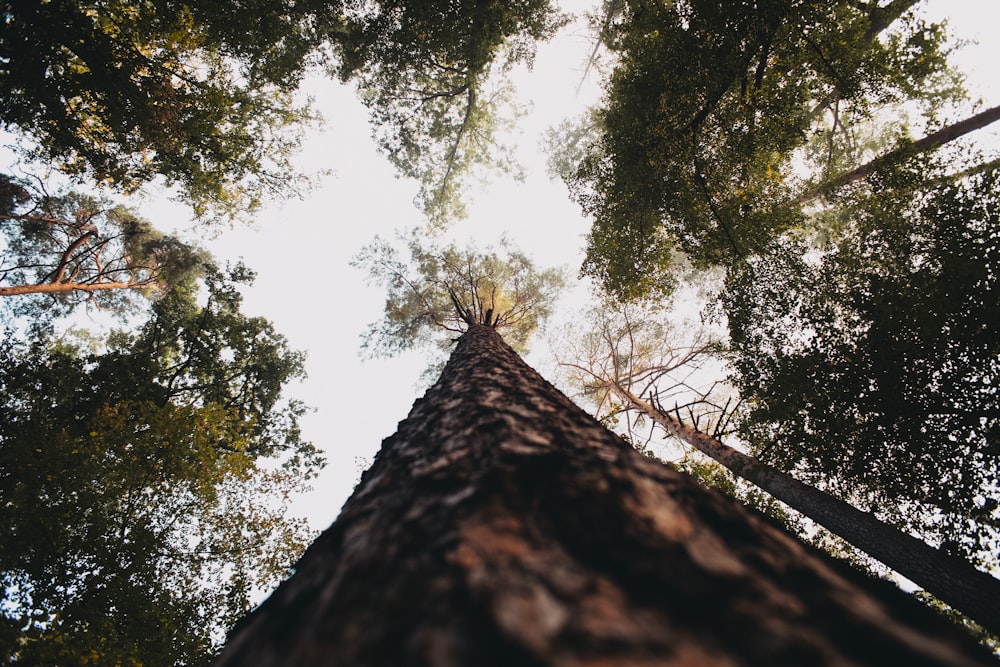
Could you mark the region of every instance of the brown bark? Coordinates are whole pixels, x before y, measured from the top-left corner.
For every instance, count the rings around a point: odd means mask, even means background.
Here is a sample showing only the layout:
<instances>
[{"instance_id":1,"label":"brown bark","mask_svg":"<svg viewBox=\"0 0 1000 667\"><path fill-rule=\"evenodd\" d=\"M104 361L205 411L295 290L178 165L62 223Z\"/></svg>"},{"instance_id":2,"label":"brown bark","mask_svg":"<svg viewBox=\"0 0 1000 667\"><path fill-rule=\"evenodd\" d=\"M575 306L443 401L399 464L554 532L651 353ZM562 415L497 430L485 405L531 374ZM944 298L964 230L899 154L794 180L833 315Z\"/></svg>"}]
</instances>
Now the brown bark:
<instances>
[{"instance_id":1,"label":"brown bark","mask_svg":"<svg viewBox=\"0 0 1000 667\"><path fill-rule=\"evenodd\" d=\"M88 283L63 282L17 285L0 287L0 297L7 296L41 293L93 292L99 291L125 289L139 289L151 286L152 281L144 281L142 282L110 282Z\"/></svg>"},{"instance_id":2,"label":"brown bark","mask_svg":"<svg viewBox=\"0 0 1000 667\"><path fill-rule=\"evenodd\" d=\"M476 325L463 335L441 377L384 445L336 522L316 540L296 566L294 575L235 629L215 666L402 665L453 666L744 665L989 664L985 652L946 623L887 583L870 580L808 548L762 517L670 468L642 456L587 415L523 363L492 328Z\"/></svg>"},{"instance_id":3,"label":"brown bark","mask_svg":"<svg viewBox=\"0 0 1000 667\"><path fill-rule=\"evenodd\" d=\"M972 132L984 128L1000 119L1000 106L996 106L968 118L943 128L916 141L908 143L897 149L874 159L846 173L822 183L799 196L795 203L805 204L851 183L867 178L880 168L896 161L905 156L932 150Z\"/></svg>"},{"instance_id":4,"label":"brown bark","mask_svg":"<svg viewBox=\"0 0 1000 667\"><path fill-rule=\"evenodd\" d=\"M642 412L669 432L713 459L738 476L744 478L912 581L992 632L1000 634L1000 580L978 570L961 558L951 556L851 505L733 448L659 410L621 386L611 383L608 387L633 408Z\"/></svg>"}]
</instances>

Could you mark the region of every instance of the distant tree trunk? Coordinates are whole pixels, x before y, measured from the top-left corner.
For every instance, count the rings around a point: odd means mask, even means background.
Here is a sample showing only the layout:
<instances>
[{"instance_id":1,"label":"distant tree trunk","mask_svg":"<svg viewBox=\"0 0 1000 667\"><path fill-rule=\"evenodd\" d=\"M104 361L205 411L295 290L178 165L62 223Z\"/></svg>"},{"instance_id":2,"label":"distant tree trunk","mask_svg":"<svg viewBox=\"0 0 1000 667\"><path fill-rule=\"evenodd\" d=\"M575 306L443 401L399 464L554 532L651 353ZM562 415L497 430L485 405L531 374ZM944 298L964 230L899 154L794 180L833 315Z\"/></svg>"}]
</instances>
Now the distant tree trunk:
<instances>
[{"instance_id":1,"label":"distant tree trunk","mask_svg":"<svg viewBox=\"0 0 1000 667\"><path fill-rule=\"evenodd\" d=\"M151 287L152 281L134 282L116 282L86 283L65 282L29 284L0 287L0 297L13 296L28 294L50 294L74 292L92 292L113 290L142 289Z\"/></svg>"},{"instance_id":2,"label":"distant tree trunk","mask_svg":"<svg viewBox=\"0 0 1000 667\"><path fill-rule=\"evenodd\" d=\"M296 566L294 575L235 629L216 665L256 667L326 665L375 666L705 665L990 664L986 653L947 623L887 583L871 580L801 544L763 517L666 466L644 457L596 422L521 361L492 328L475 324L462 336L444 372L388 440L333 525L318 538Z\"/></svg>"},{"instance_id":3,"label":"distant tree trunk","mask_svg":"<svg viewBox=\"0 0 1000 667\"><path fill-rule=\"evenodd\" d=\"M795 203L805 204L851 183L867 178L882 166L896 161L905 156L932 150L942 145L1000 120L1000 106L995 106L961 121L952 124L913 142L906 143L899 148L876 158L852 170L818 185L799 196Z\"/></svg>"},{"instance_id":4,"label":"distant tree trunk","mask_svg":"<svg viewBox=\"0 0 1000 667\"><path fill-rule=\"evenodd\" d=\"M1000 634L1000 580L978 570L962 558L949 555L855 507L812 486L802 483L786 473L745 454L659 410L625 388L613 383L608 383L611 390L634 409L640 411L666 430L724 466L736 475L747 480L904 576L992 632Z\"/></svg>"}]
</instances>

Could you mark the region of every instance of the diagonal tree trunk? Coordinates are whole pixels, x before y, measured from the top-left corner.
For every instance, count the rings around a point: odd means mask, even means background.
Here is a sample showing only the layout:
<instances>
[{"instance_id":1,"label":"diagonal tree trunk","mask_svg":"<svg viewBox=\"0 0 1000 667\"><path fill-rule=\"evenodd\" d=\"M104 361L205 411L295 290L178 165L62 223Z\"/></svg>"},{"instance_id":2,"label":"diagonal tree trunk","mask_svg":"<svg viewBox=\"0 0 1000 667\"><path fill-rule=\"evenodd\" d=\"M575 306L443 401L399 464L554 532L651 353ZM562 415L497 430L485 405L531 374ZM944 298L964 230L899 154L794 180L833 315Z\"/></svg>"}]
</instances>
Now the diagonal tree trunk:
<instances>
[{"instance_id":1,"label":"diagonal tree trunk","mask_svg":"<svg viewBox=\"0 0 1000 667\"><path fill-rule=\"evenodd\" d=\"M152 279L134 282L125 282L115 281L91 283L64 282L29 284L6 286L0 286L0 297L13 296L28 294L49 294L79 292L91 292L115 290L136 290L148 288L156 282Z\"/></svg>"},{"instance_id":2,"label":"diagonal tree trunk","mask_svg":"<svg viewBox=\"0 0 1000 667\"><path fill-rule=\"evenodd\" d=\"M738 476L744 478L912 581L992 632L1000 632L1000 580L980 571L961 558L949 555L853 506L735 449L665 413L620 385L609 381L608 388L628 405L643 413L667 431L713 459Z\"/></svg>"},{"instance_id":3,"label":"diagonal tree trunk","mask_svg":"<svg viewBox=\"0 0 1000 667\"><path fill-rule=\"evenodd\" d=\"M641 456L572 403L520 360L491 327L475 324L461 338L443 374L388 440L334 524L318 538L295 567L295 574L234 630L216 666L328 665L525 666L676 665L989 664L986 653L944 621L888 584L868 579L806 547L757 514L668 467Z\"/></svg>"},{"instance_id":4,"label":"diagonal tree trunk","mask_svg":"<svg viewBox=\"0 0 1000 667\"><path fill-rule=\"evenodd\" d=\"M984 128L1000 119L1000 106L995 106L961 121L954 123L913 142L904 143L901 147L878 157L850 171L828 180L806 191L794 201L798 204L803 205L832 192L844 186L869 177L880 168L913 154L930 151L972 132Z\"/></svg>"}]
</instances>

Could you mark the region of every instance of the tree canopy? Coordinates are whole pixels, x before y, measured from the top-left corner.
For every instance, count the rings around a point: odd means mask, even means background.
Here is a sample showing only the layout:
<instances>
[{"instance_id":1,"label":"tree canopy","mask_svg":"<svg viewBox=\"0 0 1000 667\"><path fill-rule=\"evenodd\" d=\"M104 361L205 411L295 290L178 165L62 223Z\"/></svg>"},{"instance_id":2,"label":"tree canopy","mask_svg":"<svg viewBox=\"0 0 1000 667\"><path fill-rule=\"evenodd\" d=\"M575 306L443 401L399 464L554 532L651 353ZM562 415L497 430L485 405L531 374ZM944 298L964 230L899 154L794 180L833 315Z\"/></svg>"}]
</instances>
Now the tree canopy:
<instances>
[{"instance_id":1,"label":"tree canopy","mask_svg":"<svg viewBox=\"0 0 1000 667\"><path fill-rule=\"evenodd\" d=\"M290 95L321 38L320 29L339 17L338 5L307 1L266 3L144 1L136 3L71 0L55 2L7 2L0 36L0 124L22 135L21 151L34 158L51 161L69 173L113 185L129 193L158 175L180 188L181 196L200 214L238 216L257 207L264 198L295 190L295 181L287 159L299 140L299 128L308 111L294 104Z\"/></svg>"},{"instance_id":2,"label":"tree canopy","mask_svg":"<svg viewBox=\"0 0 1000 667\"><path fill-rule=\"evenodd\" d=\"M497 248L489 247L480 250L471 246L461 247L454 245L438 247L415 236L408 241L409 261L400 260L396 249L387 241L377 238L355 256L354 265L368 272L370 280L387 288L384 318L370 326L365 336L364 348L374 356L388 356L411 348L435 343L446 350L451 344L448 333L461 333L474 323L499 329L513 348L524 351L532 334L549 317L554 299L565 283L562 272L556 269L538 270L526 254L518 250L505 240Z\"/></svg>"},{"instance_id":3,"label":"tree canopy","mask_svg":"<svg viewBox=\"0 0 1000 667\"><path fill-rule=\"evenodd\" d=\"M0 431L0 517L6 539L0 547L0 574L5 600L0 616L4 660L21 664L206 664L229 626L248 609L251 592L272 586L283 577L310 537L303 521L287 516L287 501L324 463L316 448L302 439L297 422L304 408L279 398L282 385L302 374L301 360L267 322L239 314L239 296L229 279L209 273L207 302L199 306L192 284L177 287L154 305L154 316L136 333L114 335L103 352L88 352L55 339L20 341L8 335L0 354L0 381L4 418Z\"/></svg>"},{"instance_id":4,"label":"tree canopy","mask_svg":"<svg viewBox=\"0 0 1000 667\"><path fill-rule=\"evenodd\" d=\"M664 300L695 271L715 267L724 276L714 306L728 328L733 381L745 402L736 433L758 458L979 564L995 568L998 549L996 266L997 164L976 153L950 161L934 154L947 141L1000 116L998 106L955 123L945 102L963 97L960 81L948 68L945 28L921 20L915 0L682 0L611 0L602 4L599 35L613 59L602 104L556 136L558 169L592 223L583 270L618 301ZM305 539L301 524L283 518L284 502L322 463L298 429L304 406L282 399L282 388L303 373L303 361L267 320L242 314L238 281L252 276L245 266L221 273L197 247L161 233L131 210L75 189L49 193L38 179L0 176L0 291L6 314L28 315L34 324L0 348L0 403L10 418L0 426L0 520L13 539L0 547L0 636L10 662L56 664L83 659L113 663L201 663L254 589L279 578ZM18 0L6 3L0 31L0 124L16 135L21 157L128 194L153 181L176 186L198 216L250 217L260 202L295 191L300 180L288 161L313 113L296 89L311 65L355 86L372 119L374 137L400 175L417 180L428 235L464 213L465 184L484 166L519 172L501 137L519 117L507 76L565 21L549 0L372 0L237 2ZM378 357L424 346L444 350L470 328L495 327L521 353L552 311L563 273L541 270L507 241L494 248L437 244L414 233L402 251L378 237L354 261L388 292L383 317L366 332L364 351ZM631 307L608 300L590 319L604 328L581 344L583 356L604 345L601 372L666 408L676 395L655 390L691 358L659 359L665 322L616 328L610 317ZM52 319L82 301L149 317L87 350L43 333ZM587 388L612 420L627 403L605 380Z\"/></svg>"},{"instance_id":5,"label":"tree canopy","mask_svg":"<svg viewBox=\"0 0 1000 667\"><path fill-rule=\"evenodd\" d=\"M434 2L412 3L395 0L322 2L315 0L252 3L156 0L135 3L71 0L40 4L29 2L8 2L0 32L0 124L20 134L22 155L56 163L62 171L131 192L158 176L179 187L181 196L201 216L247 217L266 199L296 193L302 182L288 160L300 142L304 123L314 119L308 105L297 105L292 96L310 65L322 64L343 80L355 80L371 113L379 143L401 174L421 181L420 207L438 225L463 214L462 183L477 166L518 171L513 158L496 136L517 117L504 77L514 63L531 63L537 41L548 38L565 20L547 0Z\"/></svg>"},{"instance_id":6,"label":"tree canopy","mask_svg":"<svg viewBox=\"0 0 1000 667\"><path fill-rule=\"evenodd\" d=\"M0 296L14 297L11 311L20 314L31 313L34 319L47 321L70 310L80 302L92 303L101 308L126 311L142 301L135 299L136 293L152 297L165 294L176 284L199 276L210 261L206 253L176 238L161 233L130 209L73 190L49 194L41 180L19 179L0 174L0 241L3 255L0 259Z\"/></svg>"},{"instance_id":7,"label":"tree canopy","mask_svg":"<svg viewBox=\"0 0 1000 667\"><path fill-rule=\"evenodd\" d=\"M687 3L626 2L619 19L606 25L603 38L616 58L603 104L588 120L596 131L575 170L564 174L577 201L594 220L584 270L620 297L635 297L651 288L647 275L666 276L677 249L700 265L726 263L756 251L781 232L803 225L802 208L788 205L799 184L791 166L797 153L826 122L839 131L849 114L865 120L884 105L917 98L940 99L955 91L944 64L942 28L919 21L909 0L886 4L845 2L775 2ZM840 132L833 132L829 140L844 143Z\"/></svg>"},{"instance_id":8,"label":"tree canopy","mask_svg":"<svg viewBox=\"0 0 1000 667\"><path fill-rule=\"evenodd\" d=\"M611 2L600 23L613 63L601 106L555 134L553 163L593 222L583 271L619 300L661 299L683 281L687 268L721 267L725 278L708 308L728 328L732 377L742 400L737 433L759 459L988 570L995 568L998 539L995 395L995 242L996 160L952 141L997 120L997 108L970 113L961 82L945 61L951 47L942 26L922 21L914 1L715 3L695 1L681 3ZM609 356L604 371L631 380L630 356ZM911 139L910 123L920 115L924 138ZM953 104L964 104L965 119L955 122ZM615 398L597 382L595 398Z\"/></svg>"},{"instance_id":9,"label":"tree canopy","mask_svg":"<svg viewBox=\"0 0 1000 667\"><path fill-rule=\"evenodd\" d=\"M829 250L817 258L789 239L730 274L722 298L732 337L732 359L737 384L748 405L741 429L759 456L970 559L996 566L1000 519L996 502L998 421L996 390L1000 345L996 334L998 238L996 229L1000 178L996 169L915 191L905 186L936 170L925 160L876 185L874 194L859 196L850 209L852 224Z\"/></svg>"},{"instance_id":10,"label":"tree canopy","mask_svg":"<svg viewBox=\"0 0 1000 667\"><path fill-rule=\"evenodd\" d=\"M563 21L547 0L427 2L418 3L395 0L382 0L349 9L343 32L334 37L341 59L333 68L343 78L356 80L363 102L370 108L377 141L401 174L417 179L422 185L416 203L437 227L457 217L464 217L463 182L476 167L493 167L513 172L518 170L512 155L496 136L517 118L503 76L514 63L531 63L537 41L548 38Z\"/></svg>"}]
</instances>

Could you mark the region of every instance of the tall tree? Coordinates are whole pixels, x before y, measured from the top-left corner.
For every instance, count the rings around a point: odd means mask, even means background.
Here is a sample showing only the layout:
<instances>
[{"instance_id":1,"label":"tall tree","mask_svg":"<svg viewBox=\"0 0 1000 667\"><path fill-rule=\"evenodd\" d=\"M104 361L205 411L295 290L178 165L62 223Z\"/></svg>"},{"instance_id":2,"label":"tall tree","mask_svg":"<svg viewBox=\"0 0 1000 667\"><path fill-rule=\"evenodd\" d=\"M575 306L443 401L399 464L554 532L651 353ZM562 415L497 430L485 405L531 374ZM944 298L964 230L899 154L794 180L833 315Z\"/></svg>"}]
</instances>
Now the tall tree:
<instances>
[{"instance_id":1,"label":"tall tree","mask_svg":"<svg viewBox=\"0 0 1000 667\"><path fill-rule=\"evenodd\" d=\"M210 659L226 628L248 609L251 593L279 582L309 537L304 521L287 516L287 501L323 464L318 452L301 438L297 424L302 407L279 400L278 392L287 381L301 374L300 359L267 324L238 314L238 295L220 278L209 278L208 301L199 307L190 287L179 287L155 305L154 318L136 334L115 336L104 353L88 353L48 339L28 343L7 337L0 353L0 411L0 522L6 539L0 545L0 581L5 595L0 610L0 659L9 664L151 664L202 665Z\"/></svg>"},{"instance_id":2,"label":"tall tree","mask_svg":"<svg viewBox=\"0 0 1000 667\"><path fill-rule=\"evenodd\" d=\"M804 222L800 207L789 206L796 189L792 160L821 122L841 123L848 109L857 118L867 118L882 105L928 95L935 99L954 91L945 79L941 27L924 25L912 11L914 0L889 3L736 2L721 4L705 1L665 3L639 1L625 4L621 17L606 30L605 40L618 59L601 109L595 114L597 132L576 171L566 175L575 197L594 220L584 269L614 293L630 298L648 287L649 281L636 283L636 274L665 273L676 249L702 264L725 263L760 249L775 236Z\"/></svg>"},{"instance_id":3,"label":"tall tree","mask_svg":"<svg viewBox=\"0 0 1000 667\"><path fill-rule=\"evenodd\" d=\"M241 215L261 202L263 197L295 189L287 158L299 141L298 127L308 114L293 104L291 94L328 25L340 21L340 3L279 1L254 3L151 0L140 2L69 0L41 3L28 0L12 0L3 4L4 20L0 26L0 124L23 135L23 151L33 157L56 162L63 170L132 191L158 175L179 186L183 197L201 214Z\"/></svg>"},{"instance_id":4,"label":"tall tree","mask_svg":"<svg viewBox=\"0 0 1000 667\"><path fill-rule=\"evenodd\" d=\"M103 308L124 309L135 302L132 294L162 295L174 285L198 275L208 260L207 254L177 239L160 233L129 209L73 191L50 195L41 182L34 183L0 174L0 239L3 243L3 255L0 259L0 296L47 295L45 305L51 317L53 304L62 312L85 300ZM38 301L34 300L14 310L39 310Z\"/></svg>"},{"instance_id":5,"label":"tall tree","mask_svg":"<svg viewBox=\"0 0 1000 667\"><path fill-rule=\"evenodd\" d=\"M662 323L639 308L606 303L589 314L595 328L582 338L576 360L563 362L588 395L596 399L599 417L630 411L652 421L667 434L692 447L753 484L907 578L994 633L1000 632L1000 612L995 601L1000 598L1000 581L972 567L966 560L939 550L821 490L798 481L794 477L722 442L727 421L726 406L719 407L707 393L698 389L693 380L711 347L700 343L678 347ZM678 405L680 395L691 397L683 408ZM683 409L689 410L690 420L681 414Z\"/></svg>"},{"instance_id":6,"label":"tall tree","mask_svg":"<svg viewBox=\"0 0 1000 667\"><path fill-rule=\"evenodd\" d=\"M522 362L492 327L473 323L462 336L442 375L384 446L333 526L317 539L296 566L296 573L234 631L216 665L278 666L332 662L357 665L769 664L987 664L987 654L898 591L864 578L806 548L767 521L674 470L642 456L579 409Z\"/></svg>"},{"instance_id":7,"label":"tall tree","mask_svg":"<svg viewBox=\"0 0 1000 667\"><path fill-rule=\"evenodd\" d=\"M377 141L400 172L421 182L417 202L433 224L442 225L452 218L465 216L461 199L463 182L476 167L491 166L516 172L516 162L496 136L517 117L503 76L514 63L531 63L537 41L548 38L563 21L548 0L459 0L455 2L407 2L403 0L383 0L349 8L344 27L332 36L342 59L334 68L342 78L356 80L364 102L371 110Z\"/></svg>"},{"instance_id":8,"label":"tall tree","mask_svg":"<svg viewBox=\"0 0 1000 667\"><path fill-rule=\"evenodd\" d=\"M1000 248L996 231L1000 174L994 169L914 193L907 186L935 168L931 163L882 174L873 194L859 197L852 208L854 223L825 254L809 256L791 240L730 275L723 300L731 334L736 383L748 403L740 431L758 457L803 479L988 568L995 567L1000 542L997 485L998 408L996 394L998 361L996 271Z\"/></svg>"}]
</instances>

